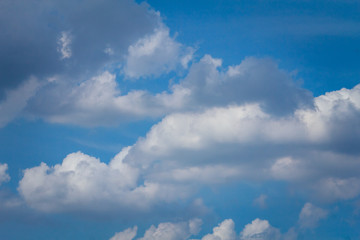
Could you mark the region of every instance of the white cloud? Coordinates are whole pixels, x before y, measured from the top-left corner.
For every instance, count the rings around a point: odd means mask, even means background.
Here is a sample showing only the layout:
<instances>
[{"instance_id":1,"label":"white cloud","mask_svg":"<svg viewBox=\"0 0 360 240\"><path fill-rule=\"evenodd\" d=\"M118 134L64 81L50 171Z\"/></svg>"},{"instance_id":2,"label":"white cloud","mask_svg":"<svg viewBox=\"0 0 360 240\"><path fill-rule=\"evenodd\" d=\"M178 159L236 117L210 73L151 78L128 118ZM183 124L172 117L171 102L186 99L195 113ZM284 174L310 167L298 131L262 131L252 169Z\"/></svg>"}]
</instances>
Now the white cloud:
<instances>
[{"instance_id":1,"label":"white cloud","mask_svg":"<svg viewBox=\"0 0 360 240\"><path fill-rule=\"evenodd\" d=\"M58 40L58 51L61 55L61 59L63 60L64 59L70 58L72 55L71 45L72 39L71 35L69 31L62 31Z\"/></svg>"},{"instance_id":2,"label":"white cloud","mask_svg":"<svg viewBox=\"0 0 360 240\"><path fill-rule=\"evenodd\" d=\"M279 239L281 238L281 234L279 230L275 228L272 227L267 220L262 220L257 218L250 223L245 226L240 235L240 239L245 240L255 239L268 240L274 240Z\"/></svg>"},{"instance_id":3,"label":"white cloud","mask_svg":"<svg viewBox=\"0 0 360 240\"><path fill-rule=\"evenodd\" d=\"M31 206L42 209L70 209L84 201L87 208L91 202L106 202L120 206L134 206L139 203L144 209L157 201L169 202L189 197L199 186L218 184L244 179L296 181L298 187L312 191L315 186L324 185L321 191L315 191L314 195L323 198L332 195L339 199L347 199L355 197L360 193L358 186L359 163L357 155L351 156L343 154L333 146L339 139L334 132L348 128L347 124L334 124L340 121L355 124L358 111L357 102L360 90L358 86L350 90L341 90L330 99L322 96L315 99L315 109L297 109L294 114L285 116L268 113L258 104L231 105L224 107L210 107L205 110L170 114L150 129L145 138L140 138L130 149L122 153L121 161L113 160L109 166L91 157L79 154L69 155L60 166L48 167L45 163L38 167L25 170L24 178L20 181L19 191ZM113 76L107 72L100 76L82 84L71 92L76 101L70 101L77 111L79 121L94 120L88 114L87 108L111 113L114 107L127 106L121 101L128 102L132 93L120 97ZM64 168L69 161L82 165L77 158L84 159L85 165L94 166L87 168L79 167L72 170ZM113 167L115 162L120 162L122 167L128 167L134 174L132 178L124 172L118 173L119 169ZM314 133L313 129L316 124L324 126L323 131ZM358 138L357 129L352 129L347 136ZM35 179L43 179L48 184L42 185ZM349 106L338 110L338 104ZM354 142L353 146L355 152L359 142ZM221 63L209 58L216 66ZM59 118L53 121L67 121ZM339 120L338 111L342 112ZM139 201L143 196L146 201ZM261 151L253 149L265 149ZM85 182L84 186L79 184Z\"/></svg>"},{"instance_id":4,"label":"white cloud","mask_svg":"<svg viewBox=\"0 0 360 240\"><path fill-rule=\"evenodd\" d=\"M220 223L218 227L213 228L213 232L212 234L208 234L203 237L202 240L233 240L237 239L235 229L235 225L232 219L227 219Z\"/></svg>"},{"instance_id":5,"label":"white cloud","mask_svg":"<svg viewBox=\"0 0 360 240\"><path fill-rule=\"evenodd\" d=\"M326 218L328 214L329 213L325 210L315 206L310 203L306 203L302 209L300 213L298 223L299 221L300 228L304 229L313 228L317 227L319 221L322 219Z\"/></svg>"},{"instance_id":6,"label":"white cloud","mask_svg":"<svg viewBox=\"0 0 360 240\"><path fill-rule=\"evenodd\" d=\"M136 238L139 240L186 240L191 236L198 233L200 230L202 223L201 219L193 219L186 222L181 222L173 223L169 222L161 223L156 227L153 225L148 229L147 229L142 238ZM109 240L132 240L136 235L137 230L137 226L127 229L122 232L117 233Z\"/></svg>"},{"instance_id":7,"label":"white cloud","mask_svg":"<svg viewBox=\"0 0 360 240\"><path fill-rule=\"evenodd\" d=\"M7 174L8 166L6 163L2 164L0 162L0 185L5 182L9 181L10 180L10 176Z\"/></svg>"},{"instance_id":8,"label":"white cloud","mask_svg":"<svg viewBox=\"0 0 360 240\"><path fill-rule=\"evenodd\" d=\"M138 174L138 170L130 167L126 164L122 163L122 153L116 156L108 165L93 157L78 152L70 154L63 160L62 164L58 164L53 167L49 167L44 163L37 167L25 170L23 179L19 183L18 190L30 206L45 211L51 211L81 208L89 208L89 204L102 203L98 209L111 207L103 203L113 204L119 201L126 205L131 204L131 198L125 194L130 193L132 189L136 187L136 183ZM127 148L122 151L128 151Z\"/></svg>"},{"instance_id":9,"label":"white cloud","mask_svg":"<svg viewBox=\"0 0 360 240\"><path fill-rule=\"evenodd\" d=\"M122 94L113 74L106 72L90 78L75 86L62 84L66 80L55 83L42 92L31 104L27 109L28 114L35 117L42 117L51 122L80 125L84 126L115 125L125 121L133 121L141 118L160 117L173 112L196 111L202 111L207 108L216 107L225 107L230 105L257 104L267 113L284 114L291 113L301 106L308 106L312 99L309 93L296 85L290 75L278 69L277 65L269 59L247 58L238 65L230 67L226 70L218 70L222 63L221 59L216 59L206 54L199 62L192 64L186 77L166 91L154 94L141 90L130 90L126 95ZM265 91L262 89L272 89L272 91ZM285 97L288 101L282 101Z\"/></svg>"},{"instance_id":10,"label":"white cloud","mask_svg":"<svg viewBox=\"0 0 360 240\"><path fill-rule=\"evenodd\" d=\"M110 240L133 240L137 233L137 226L132 227L134 228L129 228L121 232L116 233Z\"/></svg>"},{"instance_id":11,"label":"white cloud","mask_svg":"<svg viewBox=\"0 0 360 240\"><path fill-rule=\"evenodd\" d=\"M170 36L169 29L163 25L155 29L153 35L148 35L140 39L128 48L128 54L126 57L126 62L123 71L126 76L132 78L137 78L151 76L158 76L164 73L167 73L175 69L180 63L185 69L192 56L193 52L193 48L183 49L183 46Z\"/></svg>"},{"instance_id":12,"label":"white cloud","mask_svg":"<svg viewBox=\"0 0 360 240\"><path fill-rule=\"evenodd\" d=\"M59 95L59 89L56 87L34 101L27 109L27 114L33 117L41 116L54 123L74 124L86 126L113 125L117 125L122 122L131 121L146 117L158 117L175 110L183 108L186 98L189 94L189 90L175 87L173 95L165 92L154 95L142 90L135 90L131 91L125 95L121 95L121 92L116 81L116 76L108 72L103 73L87 80L77 86L70 89L60 89L63 94ZM48 102L43 101L44 97Z\"/></svg>"},{"instance_id":13,"label":"white cloud","mask_svg":"<svg viewBox=\"0 0 360 240\"><path fill-rule=\"evenodd\" d=\"M0 128L4 126L9 122L18 116L25 107L29 99L34 96L39 87L39 82L35 78L31 78L25 82L16 89L7 92L4 102L0 102Z\"/></svg>"},{"instance_id":14,"label":"white cloud","mask_svg":"<svg viewBox=\"0 0 360 240\"><path fill-rule=\"evenodd\" d=\"M317 192L317 195L326 201L343 200L352 199L360 195L360 179L356 177L343 178L331 177L322 179L317 183L313 186L313 190Z\"/></svg>"},{"instance_id":15,"label":"white cloud","mask_svg":"<svg viewBox=\"0 0 360 240\"><path fill-rule=\"evenodd\" d=\"M166 183L153 182L146 179L139 183L140 169L131 166L123 161L130 148L126 147L108 163L110 164L105 164L98 159L79 152L70 154L65 158L61 164L50 167L43 163L38 166L24 170L24 175L19 184L18 191L30 207L46 212L67 211L86 211L102 213L113 212L117 210L146 212L157 203L170 203L176 200L187 198L192 190L183 186Z\"/></svg>"},{"instance_id":16,"label":"white cloud","mask_svg":"<svg viewBox=\"0 0 360 240\"><path fill-rule=\"evenodd\" d=\"M156 227L153 225L145 231L144 236L140 238L135 239L140 240L196 240L191 237L199 233L202 222L200 219L193 219L187 222L179 222L175 223L169 222L161 223ZM240 239L245 240L255 239L268 240L295 240L297 237L297 232L293 227L286 234L281 234L279 230L271 226L267 220L262 220L257 218L250 223L246 225L240 235ZM201 240L237 240L239 237L235 230L235 222L231 219L226 219L217 226L213 228L213 232L202 237ZM137 226L127 229L114 235L110 240L132 240L136 238Z\"/></svg>"},{"instance_id":17,"label":"white cloud","mask_svg":"<svg viewBox=\"0 0 360 240\"><path fill-rule=\"evenodd\" d=\"M165 223L161 223L157 226L159 227L152 226L147 230L142 238L139 238L139 240L184 240L188 239L191 235L196 234L197 234L200 229L200 227L202 223L202 221L198 219L193 219L195 220L190 220L189 222L171 223L169 222Z\"/></svg>"}]
</instances>

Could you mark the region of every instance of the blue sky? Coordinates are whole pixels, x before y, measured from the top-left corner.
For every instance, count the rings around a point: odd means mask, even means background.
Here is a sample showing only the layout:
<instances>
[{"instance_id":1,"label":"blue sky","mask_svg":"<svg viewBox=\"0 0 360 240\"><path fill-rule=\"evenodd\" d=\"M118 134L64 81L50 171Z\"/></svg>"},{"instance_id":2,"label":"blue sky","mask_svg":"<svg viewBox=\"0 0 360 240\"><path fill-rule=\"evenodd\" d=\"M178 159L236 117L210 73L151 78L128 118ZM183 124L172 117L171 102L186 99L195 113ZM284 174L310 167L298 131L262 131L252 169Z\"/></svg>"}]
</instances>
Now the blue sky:
<instances>
[{"instance_id":1,"label":"blue sky","mask_svg":"<svg viewBox=\"0 0 360 240\"><path fill-rule=\"evenodd\" d=\"M323 0L319 1L167 1L97 0L64 2L5 0L0 3L0 167L0 239L56 239L165 240L324 239L360 239L360 93L359 76L360 4L356 1Z\"/></svg>"}]
</instances>

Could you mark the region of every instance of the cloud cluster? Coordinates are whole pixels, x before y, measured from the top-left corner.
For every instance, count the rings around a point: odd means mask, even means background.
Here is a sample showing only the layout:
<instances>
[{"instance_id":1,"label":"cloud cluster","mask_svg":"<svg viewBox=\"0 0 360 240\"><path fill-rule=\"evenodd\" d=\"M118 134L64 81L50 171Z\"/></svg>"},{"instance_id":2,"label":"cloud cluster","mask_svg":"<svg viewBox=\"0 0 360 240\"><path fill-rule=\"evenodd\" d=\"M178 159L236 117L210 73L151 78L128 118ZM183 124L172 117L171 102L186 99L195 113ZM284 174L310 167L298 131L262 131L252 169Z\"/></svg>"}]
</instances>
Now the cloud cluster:
<instances>
[{"instance_id":1,"label":"cloud cluster","mask_svg":"<svg viewBox=\"0 0 360 240\"><path fill-rule=\"evenodd\" d=\"M43 163L36 167L24 170L24 175L19 184L18 190L20 194L29 206L38 210L48 212L56 212L60 211L105 213L113 211L117 212L121 210L126 211L130 210L135 211L144 212L155 206L159 202L165 203L174 201L189 196L191 190L183 187L165 183L160 183L147 180L140 182L139 174L140 169L131 167L129 164L123 162L124 157L130 149L128 146L112 159L109 164L105 164L98 159L79 152L70 154L65 158L61 164L50 167Z\"/></svg>"},{"instance_id":2,"label":"cloud cluster","mask_svg":"<svg viewBox=\"0 0 360 240\"><path fill-rule=\"evenodd\" d=\"M131 148L127 148L116 157L107 165L92 157L80 153L70 154L61 164L50 168L45 164L25 170L23 179L19 182L19 191L26 201L32 206L39 209L73 209L78 206L85 208L102 201L120 206L126 206L139 204L147 207L158 201L169 202L190 197L200 186L246 180L275 181L284 181L292 183L298 188L323 201L331 201L354 198L360 194L359 171L360 167L359 154L360 131L358 124L360 109L360 84L352 89L343 89L316 97L312 108L296 108L292 114L282 115L267 110L266 106L260 103L231 104L224 106L215 106L168 115L155 125L151 129L144 138L140 138ZM92 108L105 111L109 102L108 95L117 95L113 90L112 74L106 74L78 86L83 90L75 94L78 100L73 106L87 106L90 100ZM342 144L351 150L344 154ZM121 162L118 169L113 167L115 162ZM115 101L121 101L122 97L117 97ZM92 98L86 92L93 92ZM100 83L102 88L93 86ZM128 173L122 169L129 169Z\"/></svg>"},{"instance_id":3,"label":"cloud cluster","mask_svg":"<svg viewBox=\"0 0 360 240\"><path fill-rule=\"evenodd\" d=\"M18 110L8 114L7 110L0 109L0 116L9 116L7 121L21 113L18 103L12 103L11 93L25 91L24 97L18 97L19 99L28 99L35 94L26 94L34 91L29 79L36 78L43 87L36 92L41 95L49 89L48 83L52 82L50 88L58 82L55 92L61 91L64 85L68 86L66 92L83 80L98 74L105 68L109 68L122 62L129 46L145 35L152 33L161 23L161 17L146 4L138 4L131 0L119 1L109 0L100 2L93 0L85 2L77 0L69 2L57 1L50 2L44 1L5 0L0 3L0 20L2 28L0 35L0 104ZM59 99L50 98L52 103L57 102ZM0 126L4 126L6 122L2 120ZM27 105L23 100L23 108ZM51 109L51 105L45 105ZM106 53L110 50L111 54Z\"/></svg>"},{"instance_id":4,"label":"cloud cluster","mask_svg":"<svg viewBox=\"0 0 360 240\"><path fill-rule=\"evenodd\" d=\"M136 238L138 240L218 240L249 240L253 239L270 240L296 240L304 229L313 228L317 226L319 220L326 217L326 211L313 205L310 203L306 203L301 211L299 218L299 224L291 228L285 233L281 233L280 230L270 225L269 221L256 218L250 223L245 225L241 232L237 235L235 228L235 222L231 219L226 219L213 228L212 233L207 234L200 238L193 239L199 233L202 222L200 219L193 219L187 222L170 223L172 222L159 223L158 227L152 226L147 230L142 238ZM129 228L121 232L116 233L110 240L133 240L137 234L137 225L132 228Z\"/></svg>"},{"instance_id":5,"label":"cloud cluster","mask_svg":"<svg viewBox=\"0 0 360 240\"><path fill-rule=\"evenodd\" d=\"M2 68L0 77L1 81L0 91L17 86L32 75L40 78L61 74L71 74L74 78L85 71L97 70L110 60L108 55L104 54L104 48L111 47L118 58L124 55L130 44L146 34L152 32L159 22L159 16L149 9L146 4L140 5L130 0L120 1L109 0L100 2L93 0L85 2L77 0L69 2L57 1L48 2L44 1L5 0L1 2L0 22L5 23L0 34L0 49L1 53L0 64Z\"/></svg>"},{"instance_id":6,"label":"cloud cluster","mask_svg":"<svg viewBox=\"0 0 360 240\"><path fill-rule=\"evenodd\" d=\"M291 114L299 108L311 107L313 99L310 93L297 85L291 75L279 69L274 61L270 59L247 58L238 65L229 67L224 70L220 69L222 60L205 55L201 60L192 64L186 76L178 83L171 86L169 90L157 93L151 93L145 90L132 90L124 94L116 79L116 75L107 71L86 80L76 86L63 84L61 78L50 84L30 102L26 110L27 114L33 117L41 117L48 121L67 124L74 124L84 126L115 125L125 121L132 121L145 118L162 117L173 112L198 111L213 107L225 107L231 105L240 105L250 103L258 104L267 113L283 116ZM172 45L179 46L173 39L168 38L168 30L155 30L160 32L149 36L150 40L140 40L146 45L138 48L156 48L159 44L153 38L157 39L156 35L167 36L167 41L173 41ZM169 60L162 61L151 61L151 64L159 64L160 68L166 68L166 64L173 63ZM148 65L136 59L137 65L131 67L138 69ZM157 52L149 50L151 54L150 59L156 58ZM175 57L174 61L179 63L179 57ZM158 67L148 66L155 71ZM137 58L148 58L142 55ZM168 71L163 69L158 73ZM59 96L58 92L64 93Z\"/></svg>"}]
</instances>

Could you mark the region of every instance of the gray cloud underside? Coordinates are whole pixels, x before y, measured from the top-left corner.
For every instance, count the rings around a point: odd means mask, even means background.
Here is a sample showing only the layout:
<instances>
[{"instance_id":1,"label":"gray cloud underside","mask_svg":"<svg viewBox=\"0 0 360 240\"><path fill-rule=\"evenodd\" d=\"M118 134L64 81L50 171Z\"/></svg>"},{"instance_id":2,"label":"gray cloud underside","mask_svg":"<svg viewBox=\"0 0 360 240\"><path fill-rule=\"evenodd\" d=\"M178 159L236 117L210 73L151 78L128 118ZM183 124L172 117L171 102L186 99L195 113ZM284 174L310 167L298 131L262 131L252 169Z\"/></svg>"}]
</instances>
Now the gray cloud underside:
<instances>
[{"instance_id":1,"label":"gray cloud underside","mask_svg":"<svg viewBox=\"0 0 360 240\"><path fill-rule=\"evenodd\" d=\"M172 85L169 91L153 94L144 90L133 90L126 94L122 94L121 90L114 74L106 72L87 80L76 86L69 85L60 80L49 84L30 101L26 109L26 114L35 117L40 117L51 122L80 125L84 126L115 125L125 121L132 121L150 117L158 118L174 112L197 111L216 106L227 106L231 104L259 103L266 112L276 115L289 115L299 108L311 108L313 104L313 99L310 92L300 87L294 80L289 73L279 69L274 61L270 59L247 58L238 65L221 70L221 60L206 55L199 62L192 64L186 77L177 84Z\"/></svg>"},{"instance_id":2,"label":"gray cloud underside","mask_svg":"<svg viewBox=\"0 0 360 240\"><path fill-rule=\"evenodd\" d=\"M83 75L93 74L106 64L124 55L128 46L142 36L153 31L154 27L158 25L159 19L158 15L150 11L145 4L139 5L130 0L120 1L89 1L85 2L76 0L70 2L58 1L41 1L5 0L0 3L0 50L0 99L4 99L4 89L13 89L31 76L35 76L40 79L57 75L70 75L74 81ZM110 56L103 51L110 47L115 55ZM66 51L71 54L64 58ZM64 38L64 32L68 38Z\"/></svg>"}]
</instances>

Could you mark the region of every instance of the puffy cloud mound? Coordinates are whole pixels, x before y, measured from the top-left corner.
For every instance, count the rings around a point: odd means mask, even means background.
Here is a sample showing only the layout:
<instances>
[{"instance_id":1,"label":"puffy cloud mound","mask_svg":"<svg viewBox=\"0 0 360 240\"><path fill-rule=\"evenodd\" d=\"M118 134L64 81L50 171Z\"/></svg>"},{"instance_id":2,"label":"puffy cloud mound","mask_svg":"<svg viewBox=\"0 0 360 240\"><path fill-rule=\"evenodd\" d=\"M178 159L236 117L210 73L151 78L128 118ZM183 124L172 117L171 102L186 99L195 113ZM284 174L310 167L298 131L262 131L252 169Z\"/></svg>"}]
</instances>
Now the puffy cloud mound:
<instances>
[{"instance_id":1,"label":"puffy cloud mound","mask_svg":"<svg viewBox=\"0 0 360 240\"><path fill-rule=\"evenodd\" d=\"M276 228L272 227L267 220L262 220L257 218L245 226L241 233L238 235L235 230L235 225L233 219L226 219L217 226L213 228L213 232L202 237L201 240L235 240L239 239L244 240L256 239L267 240L293 240L297 239L297 231L292 227L287 233L283 234ZM200 219L193 219L187 222L170 223L172 222L159 223L158 227L152 226L147 230L142 238L136 238L138 240L196 240L192 237L199 233L202 222ZM135 227L127 229L114 235L110 240L131 240L135 239L137 228L135 225Z\"/></svg>"},{"instance_id":2,"label":"puffy cloud mound","mask_svg":"<svg viewBox=\"0 0 360 240\"><path fill-rule=\"evenodd\" d=\"M204 110L170 114L154 125L144 138L140 138L131 148L121 153L121 158L116 157L107 165L92 157L78 153L69 155L62 164L50 168L45 164L25 170L24 176L19 185L19 191L31 206L41 209L75 209L75 206L90 206L90 202L104 202L124 206L134 205L148 206L156 200L169 202L188 197L201 186L243 180L269 180L294 182L297 188L312 192L314 196L326 201L354 198L360 194L359 175L360 164L358 150L360 141L351 142L351 154L343 154L343 150L338 143L346 144L351 140L359 140L360 129L355 128L358 124L360 86L350 89L344 89L314 98L315 108L296 110L293 114L284 116L266 112L259 103L211 107ZM97 92L93 90L94 98L92 106L100 109L108 103L108 93L117 94L111 92L112 87L111 73L93 80L94 85L100 83L104 86ZM92 88L91 82L79 86L84 94ZM85 106L87 101L82 102L82 94L73 94L79 99L78 106ZM104 99L99 103L94 99ZM115 169L115 163L119 163L119 167ZM145 201L138 200L145 196Z\"/></svg>"},{"instance_id":3,"label":"puffy cloud mound","mask_svg":"<svg viewBox=\"0 0 360 240\"><path fill-rule=\"evenodd\" d=\"M164 26L155 29L153 34L140 39L128 48L128 53L123 71L126 76L132 78L136 78L150 76L157 76L175 69L179 64L183 64L184 67L187 67L187 62L191 60L191 56L193 51L191 48L187 49L170 37L169 29Z\"/></svg>"},{"instance_id":4,"label":"puffy cloud mound","mask_svg":"<svg viewBox=\"0 0 360 240\"><path fill-rule=\"evenodd\" d=\"M111 240L130 240L134 239L135 235L136 237L137 231L137 226L132 227L134 228L129 228L121 232L116 233L112 238L109 239Z\"/></svg>"},{"instance_id":5,"label":"puffy cloud mound","mask_svg":"<svg viewBox=\"0 0 360 240\"><path fill-rule=\"evenodd\" d=\"M275 228L272 227L267 220L262 220L257 218L250 223L246 225L241 233L241 240L260 239L265 240L269 239L273 240L280 239L281 235L279 230Z\"/></svg>"},{"instance_id":6,"label":"puffy cloud mound","mask_svg":"<svg viewBox=\"0 0 360 240\"><path fill-rule=\"evenodd\" d=\"M22 179L19 183L18 191L30 207L47 212L59 211L88 212L102 213L122 211L139 211L143 212L148 211L150 207L160 203L172 202L189 196L191 190L178 185L150 181L146 179L142 182L140 180L140 169L131 166L123 161L131 147L125 148L107 164L102 162L98 159L80 152L70 154L65 158L61 164L50 167L43 163L36 167L24 170L24 175Z\"/></svg>"},{"instance_id":7,"label":"puffy cloud mound","mask_svg":"<svg viewBox=\"0 0 360 240\"><path fill-rule=\"evenodd\" d=\"M6 99L0 102L0 128L4 126L9 122L13 120L26 106L28 101L36 92L39 87L38 81L34 78L30 78L30 79L22 84L17 88L6 92Z\"/></svg>"},{"instance_id":8,"label":"puffy cloud mound","mask_svg":"<svg viewBox=\"0 0 360 240\"><path fill-rule=\"evenodd\" d=\"M161 223L156 227L153 225L147 230L142 238L136 238L139 240L184 240L189 239L189 237L193 235L198 233L203 222L199 219L192 219L191 221L185 222L172 223L170 222ZM136 235L137 227L135 226L134 228L130 228L123 231L115 234L110 240L132 240Z\"/></svg>"},{"instance_id":9,"label":"puffy cloud mound","mask_svg":"<svg viewBox=\"0 0 360 240\"><path fill-rule=\"evenodd\" d=\"M226 219L216 227L213 229L213 233L212 234L208 234L203 237L202 240L233 240L237 239L235 229L235 225L232 219Z\"/></svg>"}]
</instances>

